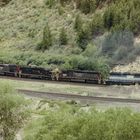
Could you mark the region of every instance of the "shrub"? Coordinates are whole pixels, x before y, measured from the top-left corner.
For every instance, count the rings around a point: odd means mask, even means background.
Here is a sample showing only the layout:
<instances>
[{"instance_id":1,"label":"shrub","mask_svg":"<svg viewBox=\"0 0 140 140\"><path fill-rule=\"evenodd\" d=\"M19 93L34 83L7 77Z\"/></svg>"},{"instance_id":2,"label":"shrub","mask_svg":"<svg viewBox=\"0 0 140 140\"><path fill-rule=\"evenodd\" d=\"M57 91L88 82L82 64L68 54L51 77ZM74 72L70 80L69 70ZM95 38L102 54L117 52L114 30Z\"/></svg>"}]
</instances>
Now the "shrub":
<instances>
[{"instance_id":1,"label":"shrub","mask_svg":"<svg viewBox=\"0 0 140 140\"><path fill-rule=\"evenodd\" d=\"M96 59L98 56L99 58L100 52L99 48L96 47L98 46L96 46L92 43L93 44L88 44L87 47L83 53L82 52L83 56L90 58L93 57Z\"/></svg>"},{"instance_id":2,"label":"shrub","mask_svg":"<svg viewBox=\"0 0 140 140\"><path fill-rule=\"evenodd\" d=\"M50 8L51 8L56 5L57 0L45 0L45 4Z\"/></svg>"},{"instance_id":3,"label":"shrub","mask_svg":"<svg viewBox=\"0 0 140 140\"><path fill-rule=\"evenodd\" d=\"M0 129L1 127L0 131L1 135L4 140L13 140L17 131L21 126L26 116L25 106L25 102L24 98L17 94L15 90L7 83L5 83L1 82L0 85Z\"/></svg>"},{"instance_id":4,"label":"shrub","mask_svg":"<svg viewBox=\"0 0 140 140\"><path fill-rule=\"evenodd\" d=\"M64 3L71 2L71 0L59 0L60 4L63 6L66 4Z\"/></svg>"},{"instance_id":5,"label":"shrub","mask_svg":"<svg viewBox=\"0 0 140 140\"><path fill-rule=\"evenodd\" d=\"M84 111L79 109L75 109L72 107L77 105L72 105L69 108L65 109L62 108L54 112L55 111L48 111L47 115L46 116L31 124L30 125L26 131L31 132L26 135L25 140L31 139L34 140L38 139L38 140L42 139L55 140L108 140L138 140L140 137L140 115L139 113L135 113L127 109L111 109L104 111L99 111L95 109L89 109L89 111ZM40 122L37 124L36 126L36 122ZM32 129L34 127L37 129Z\"/></svg>"},{"instance_id":6,"label":"shrub","mask_svg":"<svg viewBox=\"0 0 140 140\"><path fill-rule=\"evenodd\" d=\"M12 0L0 0L0 6L2 6L7 4Z\"/></svg>"},{"instance_id":7,"label":"shrub","mask_svg":"<svg viewBox=\"0 0 140 140\"><path fill-rule=\"evenodd\" d=\"M64 60L63 56L55 56L51 57L48 61L48 65L54 64L52 65L58 65L58 66L65 63L65 58Z\"/></svg>"}]
</instances>

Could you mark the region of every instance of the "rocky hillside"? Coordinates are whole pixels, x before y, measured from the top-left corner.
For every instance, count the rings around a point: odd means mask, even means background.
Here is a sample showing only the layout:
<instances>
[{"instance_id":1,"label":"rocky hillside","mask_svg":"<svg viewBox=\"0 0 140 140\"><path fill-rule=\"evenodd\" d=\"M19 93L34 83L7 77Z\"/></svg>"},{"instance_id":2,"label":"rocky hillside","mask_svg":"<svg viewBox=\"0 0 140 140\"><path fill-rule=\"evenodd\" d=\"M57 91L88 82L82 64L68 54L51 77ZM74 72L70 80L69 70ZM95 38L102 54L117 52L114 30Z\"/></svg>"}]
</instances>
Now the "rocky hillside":
<instances>
[{"instance_id":1,"label":"rocky hillside","mask_svg":"<svg viewBox=\"0 0 140 140\"><path fill-rule=\"evenodd\" d=\"M15 63L25 65L30 63L35 65L47 67L58 67L66 69L82 69L97 70L106 69L106 64L111 66L116 63L123 63L127 64L135 60L140 53L139 43L135 43L135 38L139 35L140 27L140 1L138 0L90 0L91 1L83 0L25 0L17 0L5 1L1 0L0 17L0 61L4 63Z\"/></svg>"}]
</instances>

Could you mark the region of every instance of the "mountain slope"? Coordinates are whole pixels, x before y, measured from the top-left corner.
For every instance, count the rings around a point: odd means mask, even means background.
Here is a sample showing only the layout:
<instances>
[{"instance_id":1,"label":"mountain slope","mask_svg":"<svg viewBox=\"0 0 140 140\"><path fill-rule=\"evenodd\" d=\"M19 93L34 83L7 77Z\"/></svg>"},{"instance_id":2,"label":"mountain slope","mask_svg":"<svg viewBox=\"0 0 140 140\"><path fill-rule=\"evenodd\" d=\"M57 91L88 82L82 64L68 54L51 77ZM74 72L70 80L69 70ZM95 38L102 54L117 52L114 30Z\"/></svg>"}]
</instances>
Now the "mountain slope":
<instances>
[{"instance_id":1,"label":"mountain slope","mask_svg":"<svg viewBox=\"0 0 140 140\"><path fill-rule=\"evenodd\" d=\"M119 1L117 0L90 0L90 2L83 0L71 1L73 0L60 0L60 4L57 0L12 0L6 5L1 7L0 12L0 61L5 63L15 63L19 64L26 65L30 63L40 66L51 67L57 66L61 68L72 69L70 68L80 69L99 70L106 66L106 64L112 64L121 62L126 63L133 61L140 53L139 44L135 45L134 41L134 37L139 35L140 27L139 28L140 18L140 9L139 11L140 4L139 0L128 1L124 0ZM50 40L48 40L48 32L50 32ZM67 42L64 44L62 43L63 39ZM48 30L45 32L46 26ZM50 45L46 44L49 42ZM64 33L62 33L62 28Z\"/></svg>"}]
</instances>

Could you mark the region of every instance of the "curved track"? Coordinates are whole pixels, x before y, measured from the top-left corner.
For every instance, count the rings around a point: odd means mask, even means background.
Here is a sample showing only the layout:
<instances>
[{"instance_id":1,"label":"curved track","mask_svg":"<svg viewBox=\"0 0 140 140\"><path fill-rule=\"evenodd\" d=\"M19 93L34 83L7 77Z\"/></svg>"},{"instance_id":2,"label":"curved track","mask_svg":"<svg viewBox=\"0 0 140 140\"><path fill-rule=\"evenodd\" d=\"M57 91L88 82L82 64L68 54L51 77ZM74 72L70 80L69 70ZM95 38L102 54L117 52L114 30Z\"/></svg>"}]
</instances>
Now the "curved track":
<instances>
[{"instance_id":1,"label":"curved track","mask_svg":"<svg viewBox=\"0 0 140 140\"><path fill-rule=\"evenodd\" d=\"M139 99L132 99L118 98L102 97L87 96L83 96L75 94L71 94L57 93L43 92L39 91L25 90L17 89L19 93L33 97L44 98L55 99L53 98L57 99L61 99L65 100L69 99L78 100L83 100L103 102L114 102L129 103L138 103L139 105L140 101Z\"/></svg>"}]
</instances>

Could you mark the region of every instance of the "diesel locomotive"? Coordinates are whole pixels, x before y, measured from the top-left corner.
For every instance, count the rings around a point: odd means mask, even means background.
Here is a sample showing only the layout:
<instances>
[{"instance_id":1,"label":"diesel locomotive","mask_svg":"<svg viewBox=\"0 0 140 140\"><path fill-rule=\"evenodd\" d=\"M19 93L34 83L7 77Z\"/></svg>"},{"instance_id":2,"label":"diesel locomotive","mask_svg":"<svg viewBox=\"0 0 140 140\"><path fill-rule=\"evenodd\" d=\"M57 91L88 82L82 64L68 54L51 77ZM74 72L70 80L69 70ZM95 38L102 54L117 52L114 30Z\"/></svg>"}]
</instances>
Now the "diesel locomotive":
<instances>
[{"instance_id":1,"label":"diesel locomotive","mask_svg":"<svg viewBox=\"0 0 140 140\"><path fill-rule=\"evenodd\" d=\"M6 76L10 76L22 78L29 78L49 80L64 81L76 81L83 82L87 83L90 82L98 84L136 84L140 84L140 74L138 73L120 73L114 72L110 73L108 77L105 79L103 78L101 73L96 71L92 71L74 70L60 70L57 68L52 70L50 69L46 69L41 67L31 66L20 66L12 64L0 64L0 75Z\"/></svg>"},{"instance_id":2,"label":"diesel locomotive","mask_svg":"<svg viewBox=\"0 0 140 140\"><path fill-rule=\"evenodd\" d=\"M92 81L96 83L101 83L102 79L102 77L100 73L99 72L91 71L72 70L61 70L57 69L57 68L53 70L49 69L41 68L43 67L22 66L7 64L0 64L0 75L8 76L12 76L22 78L31 78L52 80L63 81L82 81L86 82L88 81Z\"/></svg>"}]
</instances>

